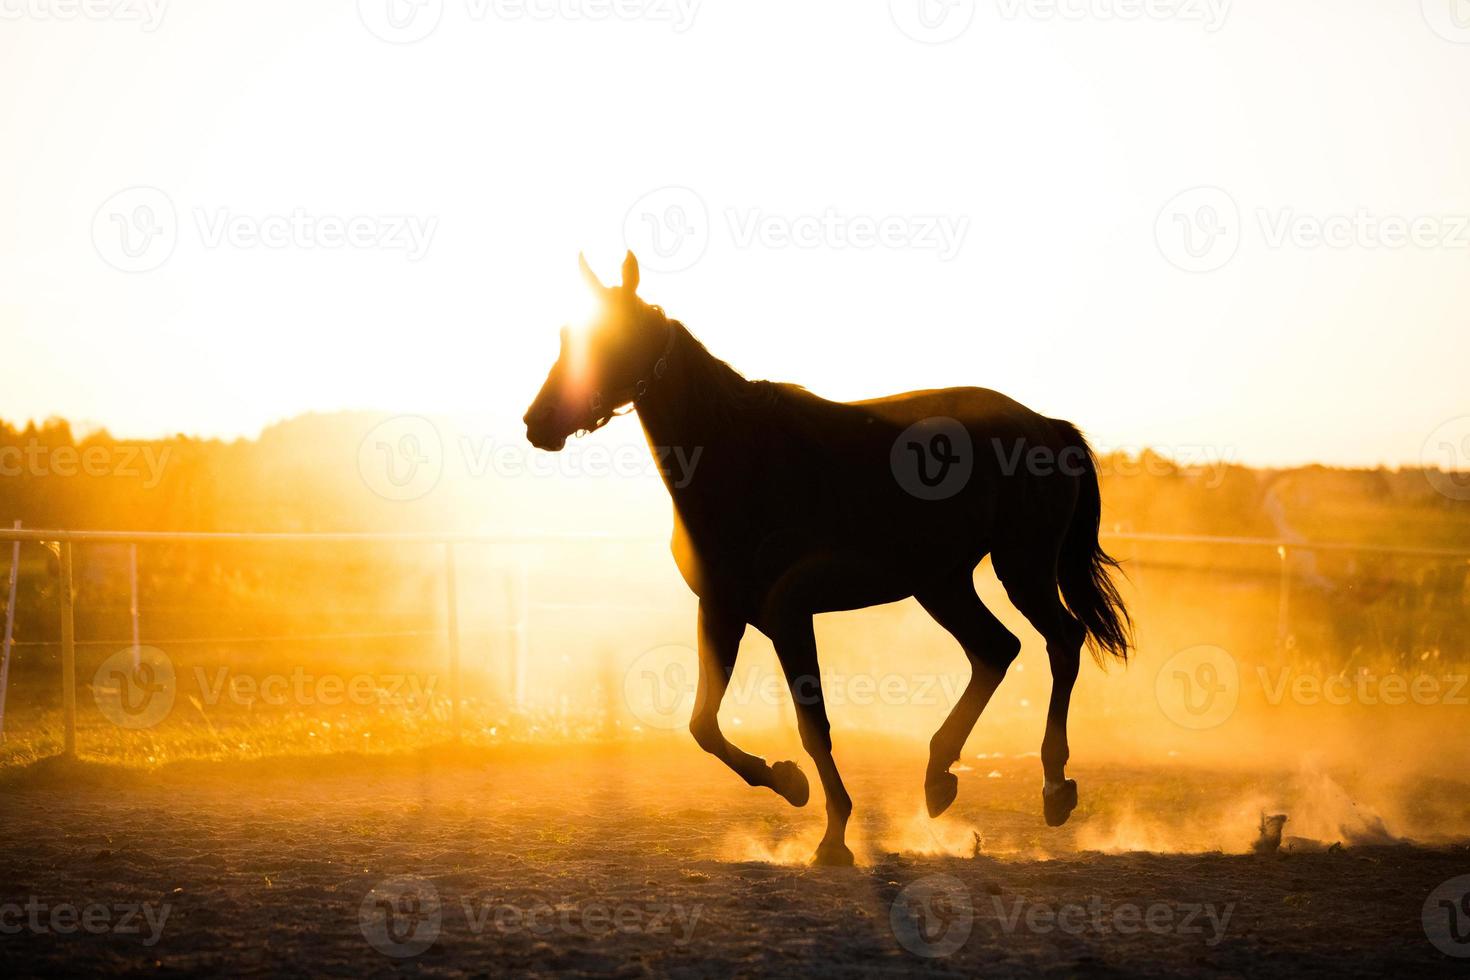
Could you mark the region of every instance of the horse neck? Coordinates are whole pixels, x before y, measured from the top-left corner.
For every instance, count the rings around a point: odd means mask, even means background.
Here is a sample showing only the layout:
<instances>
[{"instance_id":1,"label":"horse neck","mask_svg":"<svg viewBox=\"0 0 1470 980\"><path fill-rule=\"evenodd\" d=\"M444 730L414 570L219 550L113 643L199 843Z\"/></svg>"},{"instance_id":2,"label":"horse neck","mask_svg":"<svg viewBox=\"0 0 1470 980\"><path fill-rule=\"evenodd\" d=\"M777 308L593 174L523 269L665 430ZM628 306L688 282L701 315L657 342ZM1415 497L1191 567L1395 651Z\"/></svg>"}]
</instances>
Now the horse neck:
<instances>
[{"instance_id":1,"label":"horse neck","mask_svg":"<svg viewBox=\"0 0 1470 980\"><path fill-rule=\"evenodd\" d=\"M666 375L657 381L638 403L638 414L651 447L657 450L708 451L740 439L738 402L751 383L703 348L681 324L670 320L670 326L676 333Z\"/></svg>"}]
</instances>

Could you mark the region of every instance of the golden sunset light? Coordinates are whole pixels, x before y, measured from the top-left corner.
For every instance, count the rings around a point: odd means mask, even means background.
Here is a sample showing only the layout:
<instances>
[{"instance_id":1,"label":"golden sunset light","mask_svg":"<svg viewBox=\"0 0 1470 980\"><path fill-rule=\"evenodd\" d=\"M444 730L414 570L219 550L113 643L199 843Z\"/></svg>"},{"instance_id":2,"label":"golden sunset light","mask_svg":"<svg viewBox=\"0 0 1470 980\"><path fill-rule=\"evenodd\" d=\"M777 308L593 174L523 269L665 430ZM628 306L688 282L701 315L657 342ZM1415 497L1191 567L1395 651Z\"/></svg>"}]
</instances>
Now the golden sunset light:
<instances>
[{"instance_id":1,"label":"golden sunset light","mask_svg":"<svg viewBox=\"0 0 1470 980\"><path fill-rule=\"evenodd\" d=\"M0 963L4 975L962 976L1449 976L1470 954L1470 388L1470 129L1460 108L1470 79L1468 0L885 0L788 4L702 0L354 0L233 4L140 0L0 0L0 181L10 190L0 232Z\"/></svg>"}]
</instances>

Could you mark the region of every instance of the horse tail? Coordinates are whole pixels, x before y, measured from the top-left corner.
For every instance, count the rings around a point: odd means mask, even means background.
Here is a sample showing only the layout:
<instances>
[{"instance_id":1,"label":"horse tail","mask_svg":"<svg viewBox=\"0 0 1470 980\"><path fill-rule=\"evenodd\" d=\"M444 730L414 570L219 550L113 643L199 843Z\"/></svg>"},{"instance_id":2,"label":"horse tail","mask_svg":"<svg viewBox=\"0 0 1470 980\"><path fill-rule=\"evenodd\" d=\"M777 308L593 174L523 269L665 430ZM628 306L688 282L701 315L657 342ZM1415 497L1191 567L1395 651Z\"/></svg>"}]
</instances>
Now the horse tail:
<instances>
[{"instance_id":1,"label":"horse tail","mask_svg":"<svg viewBox=\"0 0 1470 980\"><path fill-rule=\"evenodd\" d=\"M1086 629L1086 643L1095 660L1102 665L1107 654L1126 665L1129 650L1133 645L1133 624L1111 574L1111 570L1120 568L1119 563L1102 549L1099 542L1101 503L1095 454L1079 430L1071 423L1054 420L1067 449L1080 450L1083 470L1079 477L1079 496L1062 542L1058 560L1058 583L1065 605Z\"/></svg>"}]
</instances>

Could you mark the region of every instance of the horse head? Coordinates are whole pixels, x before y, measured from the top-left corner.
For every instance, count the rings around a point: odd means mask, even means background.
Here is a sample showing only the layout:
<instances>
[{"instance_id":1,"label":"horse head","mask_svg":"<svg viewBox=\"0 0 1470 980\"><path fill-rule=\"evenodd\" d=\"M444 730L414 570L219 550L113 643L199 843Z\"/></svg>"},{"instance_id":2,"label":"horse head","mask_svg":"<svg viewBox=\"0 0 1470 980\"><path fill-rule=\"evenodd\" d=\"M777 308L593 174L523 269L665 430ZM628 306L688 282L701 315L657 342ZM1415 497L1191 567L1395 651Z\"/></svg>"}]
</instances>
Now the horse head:
<instances>
[{"instance_id":1,"label":"horse head","mask_svg":"<svg viewBox=\"0 0 1470 980\"><path fill-rule=\"evenodd\" d=\"M581 255L578 262L584 279L595 300L594 313L584 326L562 328L560 352L536 398L524 416L528 439L536 448L559 452L571 435L596 430L636 400L664 373L674 331L662 311L638 298L639 266L631 250L625 258L620 286L604 287Z\"/></svg>"}]
</instances>

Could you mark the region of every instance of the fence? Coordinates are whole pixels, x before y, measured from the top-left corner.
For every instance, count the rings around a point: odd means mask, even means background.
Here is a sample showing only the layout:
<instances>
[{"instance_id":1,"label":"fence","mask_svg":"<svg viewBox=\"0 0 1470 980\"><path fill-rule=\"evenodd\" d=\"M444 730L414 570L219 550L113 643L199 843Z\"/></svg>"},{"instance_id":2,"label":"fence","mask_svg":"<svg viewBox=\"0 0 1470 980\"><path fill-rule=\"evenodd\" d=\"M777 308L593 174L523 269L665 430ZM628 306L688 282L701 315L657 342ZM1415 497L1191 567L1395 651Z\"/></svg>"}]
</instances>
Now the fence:
<instances>
[{"instance_id":1,"label":"fence","mask_svg":"<svg viewBox=\"0 0 1470 980\"><path fill-rule=\"evenodd\" d=\"M443 573L446 595L445 639L447 644L450 723L456 738L461 730L460 624L456 559L457 545L503 546L545 545L558 542L647 543L652 539L643 535L563 534L281 533L79 531L30 529L0 529L0 542L14 542L15 555L21 542L54 546L59 557L60 593L59 609L64 753L75 756L77 723L76 684L75 591L73 581L73 545L80 544L212 543L259 543L295 546L350 544L428 545L443 547ZM1470 563L1470 551L1433 548L1378 547L1336 542L1317 542L1268 538L1105 532L1105 541L1144 544L1185 544L1274 551L1281 565L1278 635L1284 635L1290 602L1289 556L1294 552L1350 552ZM10 623L6 622L4 662L0 667L0 719L4 709L4 678L9 664L11 648ZM9 574L11 597L6 618L14 612L14 586L20 563L13 557ZM129 573L136 582L135 563Z\"/></svg>"}]
</instances>

